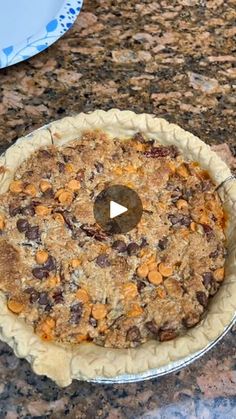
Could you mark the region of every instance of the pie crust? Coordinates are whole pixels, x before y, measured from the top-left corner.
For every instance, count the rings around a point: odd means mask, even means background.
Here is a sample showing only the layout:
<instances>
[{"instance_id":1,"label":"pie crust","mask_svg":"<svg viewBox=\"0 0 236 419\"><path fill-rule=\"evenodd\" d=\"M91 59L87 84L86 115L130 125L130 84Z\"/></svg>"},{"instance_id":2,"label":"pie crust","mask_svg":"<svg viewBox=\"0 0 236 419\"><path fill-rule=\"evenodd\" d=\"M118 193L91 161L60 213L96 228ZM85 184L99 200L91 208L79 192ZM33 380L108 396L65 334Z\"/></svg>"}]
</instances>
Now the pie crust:
<instances>
[{"instance_id":1,"label":"pie crust","mask_svg":"<svg viewBox=\"0 0 236 419\"><path fill-rule=\"evenodd\" d=\"M17 168L35 151L43 146L47 146L52 144L60 146L72 140L80 140L82 133L89 129L100 129L108 133L110 137L126 138L131 137L137 132L143 132L147 138L153 139L164 145L176 145L187 159L197 161L201 167L207 170L217 186L228 215L228 223L226 231L228 252L226 263L226 274L224 282L210 304L207 312L200 323L184 335L168 342L150 341L136 348L128 349L110 349L98 346L92 343L82 343L75 347L48 342L44 342L34 333L32 328L8 310L4 294L0 292L0 338L11 346L18 357L26 358L32 365L33 370L38 374L42 374L48 376L61 386L68 386L74 378L86 380L102 377L108 379L125 374L138 374L148 370L165 366L172 362L180 360L203 349L222 334L235 316L236 306L236 246L235 242L236 232L236 182L232 179L230 170L224 162L201 140L177 126L166 121L146 114L137 115L130 111L121 111L113 109L107 112L103 111L96 111L90 114L81 114L52 123L46 128L39 130L27 137L19 139L0 159L0 193L6 192Z\"/></svg>"}]
</instances>

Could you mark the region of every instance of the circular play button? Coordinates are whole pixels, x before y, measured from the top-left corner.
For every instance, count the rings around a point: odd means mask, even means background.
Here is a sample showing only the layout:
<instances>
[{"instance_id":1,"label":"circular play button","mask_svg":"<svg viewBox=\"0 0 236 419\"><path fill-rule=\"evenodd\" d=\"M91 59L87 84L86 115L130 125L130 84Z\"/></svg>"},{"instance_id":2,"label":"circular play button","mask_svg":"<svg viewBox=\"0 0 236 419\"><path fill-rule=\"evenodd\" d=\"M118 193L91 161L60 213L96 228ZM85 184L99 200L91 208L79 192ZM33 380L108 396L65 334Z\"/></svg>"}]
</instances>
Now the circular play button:
<instances>
[{"instance_id":1,"label":"circular play button","mask_svg":"<svg viewBox=\"0 0 236 419\"><path fill-rule=\"evenodd\" d=\"M126 233L133 229L139 222L142 216L143 209L141 200L136 192L128 187L121 185L114 185L103 190L96 198L94 206L94 217L102 229L108 233L115 234Z\"/></svg>"}]
</instances>

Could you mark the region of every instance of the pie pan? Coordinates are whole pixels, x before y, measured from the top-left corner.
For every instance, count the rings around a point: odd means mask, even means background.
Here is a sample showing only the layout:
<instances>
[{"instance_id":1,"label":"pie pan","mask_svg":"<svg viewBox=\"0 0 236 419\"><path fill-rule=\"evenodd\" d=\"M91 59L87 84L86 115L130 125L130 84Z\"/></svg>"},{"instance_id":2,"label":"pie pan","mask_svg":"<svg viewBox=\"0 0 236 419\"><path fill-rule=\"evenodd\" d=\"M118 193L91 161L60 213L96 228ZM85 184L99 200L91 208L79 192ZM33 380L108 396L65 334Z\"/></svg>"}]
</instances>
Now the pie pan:
<instances>
[{"instance_id":1,"label":"pie pan","mask_svg":"<svg viewBox=\"0 0 236 419\"><path fill-rule=\"evenodd\" d=\"M203 354L217 343L235 321L236 301L236 182L226 164L201 140L177 126L169 123L162 119L145 114L138 115L130 111L121 111L114 109L107 112L103 111L96 111L90 114L81 114L54 122L24 138L19 139L0 159L0 193L6 192L18 166L36 150L52 144L61 146L72 140L80 140L82 133L90 129L100 129L108 134L112 138L116 137L124 140L141 131L148 139L156 140L163 145L176 145L187 159L198 162L202 168L208 171L217 188L227 214L227 225L226 229L227 247L226 272L224 281L218 292L211 300L208 310L199 324L193 328L188 330L186 334L171 341L161 343L152 340L136 348L128 349L110 349L98 346L92 343L83 343L75 347L48 342L44 342L33 332L32 328L7 310L4 294L0 292L0 338L13 348L16 356L27 359L31 364L35 373L45 375L54 380L58 385L63 387L69 385L73 379L101 382L129 382L141 380L165 374L186 365Z\"/></svg>"}]
</instances>

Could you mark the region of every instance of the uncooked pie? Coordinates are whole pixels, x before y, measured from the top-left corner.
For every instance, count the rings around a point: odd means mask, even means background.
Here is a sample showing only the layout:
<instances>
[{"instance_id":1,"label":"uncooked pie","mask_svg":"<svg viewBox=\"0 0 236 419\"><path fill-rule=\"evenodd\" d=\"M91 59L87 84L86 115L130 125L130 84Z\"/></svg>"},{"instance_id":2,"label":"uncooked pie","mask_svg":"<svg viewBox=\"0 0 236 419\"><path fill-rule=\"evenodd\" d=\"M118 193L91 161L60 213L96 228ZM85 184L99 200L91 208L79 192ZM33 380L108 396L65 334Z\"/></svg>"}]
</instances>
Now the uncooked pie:
<instances>
[{"instance_id":1,"label":"uncooked pie","mask_svg":"<svg viewBox=\"0 0 236 419\"><path fill-rule=\"evenodd\" d=\"M144 134L138 133L125 139L117 138L112 139L100 129L85 132L79 141L72 141L60 146L53 145L39 149L18 168L7 192L1 195L0 222L0 287L7 299L8 309L35 329L36 333L42 340L77 345L86 341L105 347L122 348L135 347L151 339L162 341L173 339L198 323L207 309L209 300L217 291L224 279L225 247L225 215L214 184L207 172L195 162L185 159L174 145L165 146L146 138ZM125 234L108 234L101 229L94 219L93 205L97 195L105 188L115 184L120 184L130 187L139 194L143 205L143 216L137 227Z\"/></svg>"}]
</instances>

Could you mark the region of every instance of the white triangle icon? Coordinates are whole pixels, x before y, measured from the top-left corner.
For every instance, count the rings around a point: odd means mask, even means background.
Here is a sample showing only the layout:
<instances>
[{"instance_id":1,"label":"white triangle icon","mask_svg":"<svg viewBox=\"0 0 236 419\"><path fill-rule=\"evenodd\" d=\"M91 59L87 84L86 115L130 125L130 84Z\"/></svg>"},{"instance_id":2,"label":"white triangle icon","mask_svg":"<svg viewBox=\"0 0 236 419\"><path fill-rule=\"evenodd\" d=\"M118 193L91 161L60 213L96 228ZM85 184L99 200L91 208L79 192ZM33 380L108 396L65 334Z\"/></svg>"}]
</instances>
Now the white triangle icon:
<instances>
[{"instance_id":1,"label":"white triangle icon","mask_svg":"<svg viewBox=\"0 0 236 419\"><path fill-rule=\"evenodd\" d=\"M128 208L125 207L113 201L110 201L110 218L112 219L128 211Z\"/></svg>"}]
</instances>

